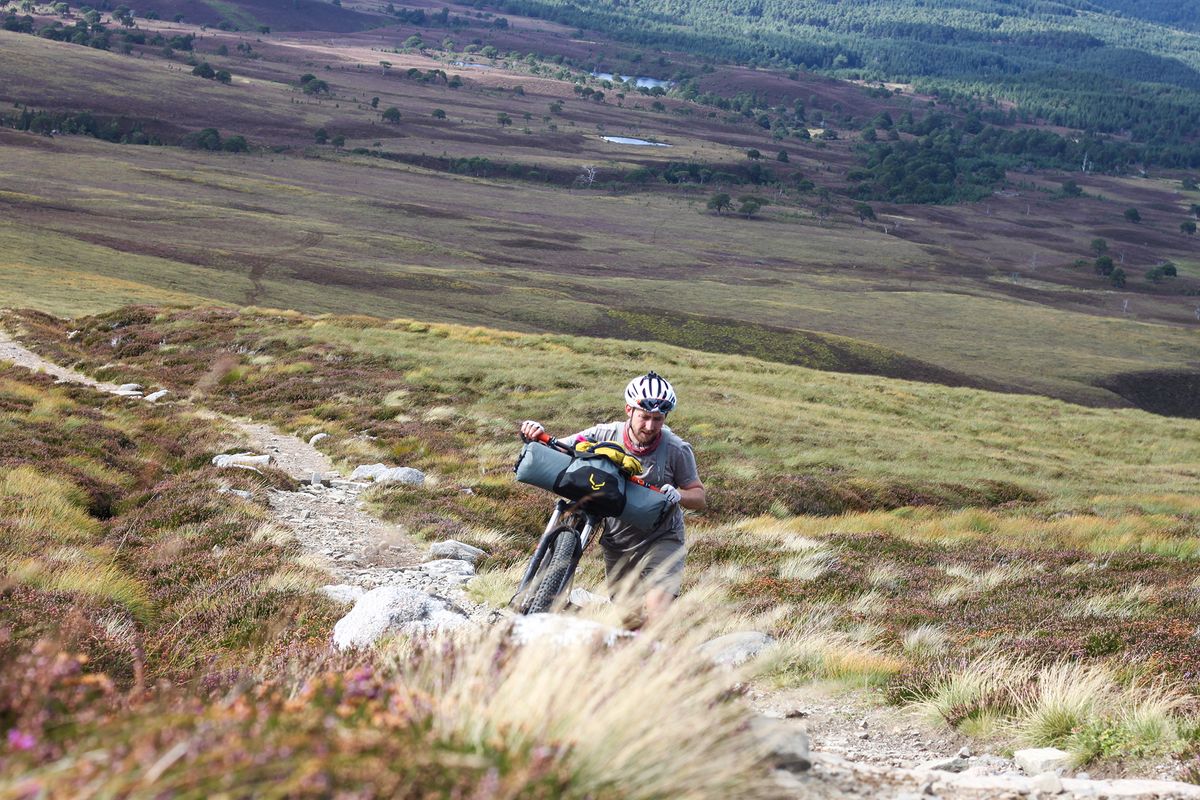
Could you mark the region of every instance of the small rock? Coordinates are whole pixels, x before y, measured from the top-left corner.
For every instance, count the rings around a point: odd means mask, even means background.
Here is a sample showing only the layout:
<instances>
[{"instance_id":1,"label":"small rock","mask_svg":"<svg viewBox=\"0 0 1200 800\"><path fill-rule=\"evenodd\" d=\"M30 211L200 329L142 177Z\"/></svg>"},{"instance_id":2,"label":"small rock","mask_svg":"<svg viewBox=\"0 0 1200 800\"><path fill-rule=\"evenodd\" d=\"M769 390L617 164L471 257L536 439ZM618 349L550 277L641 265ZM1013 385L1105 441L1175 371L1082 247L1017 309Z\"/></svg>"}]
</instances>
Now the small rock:
<instances>
[{"instance_id":1,"label":"small rock","mask_svg":"<svg viewBox=\"0 0 1200 800\"><path fill-rule=\"evenodd\" d=\"M303 509L300 515L300 520L307 520L311 518L313 514L312 510L307 509Z\"/></svg>"},{"instance_id":2,"label":"small rock","mask_svg":"<svg viewBox=\"0 0 1200 800\"><path fill-rule=\"evenodd\" d=\"M1033 790L1040 793L1051 795L1061 794L1064 790L1063 783L1056 773L1049 771L1040 774L1033 778L1032 785Z\"/></svg>"},{"instance_id":3,"label":"small rock","mask_svg":"<svg viewBox=\"0 0 1200 800\"><path fill-rule=\"evenodd\" d=\"M248 491L234 489L229 491L232 494L246 500L251 500L253 497L252 493Z\"/></svg>"},{"instance_id":4,"label":"small rock","mask_svg":"<svg viewBox=\"0 0 1200 800\"><path fill-rule=\"evenodd\" d=\"M968 747L964 746L957 751L957 757L965 759L971 757L971 752Z\"/></svg>"},{"instance_id":5,"label":"small rock","mask_svg":"<svg viewBox=\"0 0 1200 800\"><path fill-rule=\"evenodd\" d=\"M219 468L238 467L261 467L270 466L274 460L271 455L258 455L248 452L242 453L217 455L212 458L212 464Z\"/></svg>"},{"instance_id":6,"label":"small rock","mask_svg":"<svg viewBox=\"0 0 1200 800\"><path fill-rule=\"evenodd\" d=\"M73 330L68 333L66 338L70 341L73 341L81 335L81 330Z\"/></svg>"},{"instance_id":7,"label":"small rock","mask_svg":"<svg viewBox=\"0 0 1200 800\"><path fill-rule=\"evenodd\" d=\"M373 480L377 483L394 482L415 485L422 485L425 480L425 475L421 471L406 467L389 467L381 463L369 465L361 465L355 468L350 477L350 481L365 480Z\"/></svg>"},{"instance_id":8,"label":"small rock","mask_svg":"<svg viewBox=\"0 0 1200 800\"><path fill-rule=\"evenodd\" d=\"M860 731L856 736L861 740L866 740L870 739L870 733L867 731Z\"/></svg>"},{"instance_id":9,"label":"small rock","mask_svg":"<svg viewBox=\"0 0 1200 800\"><path fill-rule=\"evenodd\" d=\"M1081 780L1091 780L1090 774L1086 772L1078 772L1075 776L1076 779Z\"/></svg>"},{"instance_id":10,"label":"small rock","mask_svg":"<svg viewBox=\"0 0 1200 800\"><path fill-rule=\"evenodd\" d=\"M453 559L467 562L473 565L481 558L486 556L486 552L479 548L454 540L448 540L435 543L430 548L431 555L440 559Z\"/></svg>"},{"instance_id":11,"label":"small rock","mask_svg":"<svg viewBox=\"0 0 1200 800\"><path fill-rule=\"evenodd\" d=\"M926 781L921 788L921 794L927 796L931 796L935 795L934 782L932 781Z\"/></svg>"},{"instance_id":12,"label":"small rock","mask_svg":"<svg viewBox=\"0 0 1200 800\"><path fill-rule=\"evenodd\" d=\"M455 559L444 558L423 563L418 567L421 571L431 575L446 576L465 576L472 577L476 574L473 565L467 562Z\"/></svg>"},{"instance_id":13,"label":"small rock","mask_svg":"<svg viewBox=\"0 0 1200 800\"><path fill-rule=\"evenodd\" d=\"M326 438L330 435L324 432L323 432L319 432L310 437L308 441L308 445L314 445Z\"/></svg>"},{"instance_id":14,"label":"small rock","mask_svg":"<svg viewBox=\"0 0 1200 800\"><path fill-rule=\"evenodd\" d=\"M419 470L407 467L396 467L387 470L375 477L375 483L398 483L410 485L422 485L426 479L424 473Z\"/></svg>"},{"instance_id":15,"label":"small rock","mask_svg":"<svg viewBox=\"0 0 1200 800\"><path fill-rule=\"evenodd\" d=\"M380 462L372 465L360 465L355 468L350 476L350 480L373 480L376 475L385 471L390 468Z\"/></svg>"},{"instance_id":16,"label":"small rock","mask_svg":"<svg viewBox=\"0 0 1200 800\"><path fill-rule=\"evenodd\" d=\"M699 645L698 652L717 665L736 667L744 664L755 657L775 641L773 637L759 631L740 631L717 637Z\"/></svg>"},{"instance_id":17,"label":"small rock","mask_svg":"<svg viewBox=\"0 0 1200 800\"><path fill-rule=\"evenodd\" d=\"M1067 766L1070 760L1070 755L1066 752L1056 748L1033 748L1016 751L1013 757L1016 766L1029 775L1036 775Z\"/></svg>"},{"instance_id":18,"label":"small rock","mask_svg":"<svg viewBox=\"0 0 1200 800\"><path fill-rule=\"evenodd\" d=\"M961 758L941 758L920 763L913 768L916 771L939 771L955 773L960 773L967 769L969 765L969 761Z\"/></svg>"},{"instance_id":19,"label":"small rock","mask_svg":"<svg viewBox=\"0 0 1200 800\"><path fill-rule=\"evenodd\" d=\"M152 403L162 399L168 394L170 394L169 390L162 389L149 394L144 397L145 400Z\"/></svg>"},{"instance_id":20,"label":"small rock","mask_svg":"<svg viewBox=\"0 0 1200 800\"><path fill-rule=\"evenodd\" d=\"M859 727L866 730L869 726L868 720L864 719L858 723Z\"/></svg>"},{"instance_id":21,"label":"small rock","mask_svg":"<svg viewBox=\"0 0 1200 800\"><path fill-rule=\"evenodd\" d=\"M807 771L812 765L808 735L795 726L776 719L758 716L750 719L750 730L765 748L776 768L792 772Z\"/></svg>"},{"instance_id":22,"label":"small rock","mask_svg":"<svg viewBox=\"0 0 1200 800\"><path fill-rule=\"evenodd\" d=\"M141 392L143 389L142 385L135 383L126 383L118 386L116 392Z\"/></svg>"}]
</instances>

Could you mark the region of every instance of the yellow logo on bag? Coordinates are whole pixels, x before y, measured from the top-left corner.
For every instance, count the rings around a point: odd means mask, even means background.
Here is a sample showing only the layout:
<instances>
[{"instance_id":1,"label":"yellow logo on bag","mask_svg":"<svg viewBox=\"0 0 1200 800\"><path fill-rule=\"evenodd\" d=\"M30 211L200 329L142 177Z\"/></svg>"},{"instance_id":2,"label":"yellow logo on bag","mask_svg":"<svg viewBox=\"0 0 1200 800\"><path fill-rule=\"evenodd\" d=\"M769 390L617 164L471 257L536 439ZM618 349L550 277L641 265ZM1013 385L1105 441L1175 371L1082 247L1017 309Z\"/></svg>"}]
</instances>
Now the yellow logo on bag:
<instances>
[{"instance_id":1,"label":"yellow logo on bag","mask_svg":"<svg viewBox=\"0 0 1200 800\"><path fill-rule=\"evenodd\" d=\"M589 483L593 491L597 491L601 488L606 485L607 481L603 482L597 483L595 479L595 473L589 473Z\"/></svg>"}]
</instances>

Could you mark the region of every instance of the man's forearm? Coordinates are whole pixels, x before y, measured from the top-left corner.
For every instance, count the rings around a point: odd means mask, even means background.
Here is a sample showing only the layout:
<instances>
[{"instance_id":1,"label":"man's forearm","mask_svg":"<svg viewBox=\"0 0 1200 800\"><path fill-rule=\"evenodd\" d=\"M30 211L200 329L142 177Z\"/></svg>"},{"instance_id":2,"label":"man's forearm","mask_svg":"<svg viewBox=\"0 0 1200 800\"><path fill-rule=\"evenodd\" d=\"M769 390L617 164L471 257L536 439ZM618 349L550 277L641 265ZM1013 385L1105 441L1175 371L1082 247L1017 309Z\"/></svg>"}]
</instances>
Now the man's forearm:
<instances>
[{"instance_id":1,"label":"man's forearm","mask_svg":"<svg viewBox=\"0 0 1200 800\"><path fill-rule=\"evenodd\" d=\"M680 505L687 509L697 511L703 510L706 506L706 495L704 485L697 485L691 487L678 489L681 497L680 501Z\"/></svg>"}]
</instances>

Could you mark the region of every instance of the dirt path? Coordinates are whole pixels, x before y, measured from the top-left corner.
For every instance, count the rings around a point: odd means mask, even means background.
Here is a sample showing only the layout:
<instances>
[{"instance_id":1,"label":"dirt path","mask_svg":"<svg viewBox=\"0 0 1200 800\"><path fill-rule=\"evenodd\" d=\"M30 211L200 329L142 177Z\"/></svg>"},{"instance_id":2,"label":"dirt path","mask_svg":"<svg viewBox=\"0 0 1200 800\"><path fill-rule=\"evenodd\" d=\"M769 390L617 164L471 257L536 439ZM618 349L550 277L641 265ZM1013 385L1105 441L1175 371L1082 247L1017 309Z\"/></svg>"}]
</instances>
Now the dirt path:
<instances>
[{"instance_id":1,"label":"dirt path","mask_svg":"<svg viewBox=\"0 0 1200 800\"><path fill-rule=\"evenodd\" d=\"M418 568L429 557L401 527L384 522L363 510L360 496L371 484L342 479L330 458L309 443L262 423L228 417L194 405L197 415L222 422L242 436L236 448L272 456L275 466L302 482L300 492L271 491L267 499L275 522L293 533L301 549L324 565L336 582L367 591L382 585L406 585L450 599L474 618L487 618L492 610L468 600L460 582ZM80 383L110 394L121 394L120 387L54 364L21 345L0 328L0 359L34 371L53 375L59 382ZM148 402L139 395L126 395L131 403ZM188 402L168 394L166 402Z\"/></svg>"},{"instance_id":2,"label":"dirt path","mask_svg":"<svg viewBox=\"0 0 1200 800\"><path fill-rule=\"evenodd\" d=\"M1011 760L996 754L971 752L966 740L910 711L874 703L866 693L834 693L812 685L798 690L753 692L749 699L760 714L783 719L808 733L813 753L813 768L801 774L777 773L782 790L797 797L829 799L872 798L971 800L1033 798L1200 798L1200 786L1161 780L1175 776L1169 763L1157 770L1160 780L1084 780L1068 776L1052 780L1021 775ZM330 459L309 443L259 422L229 418L196 406L199 415L222 420L244 437L245 449L273 456L276 466L301 481L300 492L271 491L268 502L276 522L291 531L304 551L320 560L339 583L365 591L382 585L404 585L449 598L473 618L484 621L496 616L490 608L469 601L459 582L420 568L427 555L400 526L387 524L363 510L360 496L371 484L342 479ZM120 388L54 364L23 347L0 329L0 359L55 376L61 382L74 382L117 394ZM147 402L132 396L128 402Z\"/></svg>"},{"instance_id":3,"label":"dirt path","mask_svg":"<svg viewBox=\"0 0 1200 800\"><path fill-rule=\"evenodd\" d=\"M116 385L97 381L86 376L48 361L30 351L12 339L7 332L0 328L0 360L7 361L35 372L41 372L54 376L58 382L72 382L85 384L109 393L116 393L119 387Z\"/></svg>"}]
</instances>

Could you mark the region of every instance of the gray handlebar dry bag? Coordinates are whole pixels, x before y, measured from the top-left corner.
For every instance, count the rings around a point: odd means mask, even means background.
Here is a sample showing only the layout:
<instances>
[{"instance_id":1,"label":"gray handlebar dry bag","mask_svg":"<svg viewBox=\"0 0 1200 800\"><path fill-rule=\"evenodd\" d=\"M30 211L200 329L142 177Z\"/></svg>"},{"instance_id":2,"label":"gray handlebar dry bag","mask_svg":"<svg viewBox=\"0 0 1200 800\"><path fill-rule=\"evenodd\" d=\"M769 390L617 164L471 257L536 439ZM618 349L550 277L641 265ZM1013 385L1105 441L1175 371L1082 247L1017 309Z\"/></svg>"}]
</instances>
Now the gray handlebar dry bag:
<instances>
[{"instance_id":1,"label":"gray handlebar dry bag","mask_svg":"<svg viewBox=\"0 0 1200 800\"><path fill-rule=\"evenodd\" d=\"M517 480L546 490L580 503L584 508L602 516L612 516L637 529L652 531L666 518L672 507L663 494L627 480L613 462L602 456L574 456L539 442L529 442L523 448L514 468ZM608 482L616 482L620 487L623 503L619 502L608 486L590 492L589 487L599 486ZM595 508L588 509L589 500L594 501Z\"/></svg>"}]
</instances>

